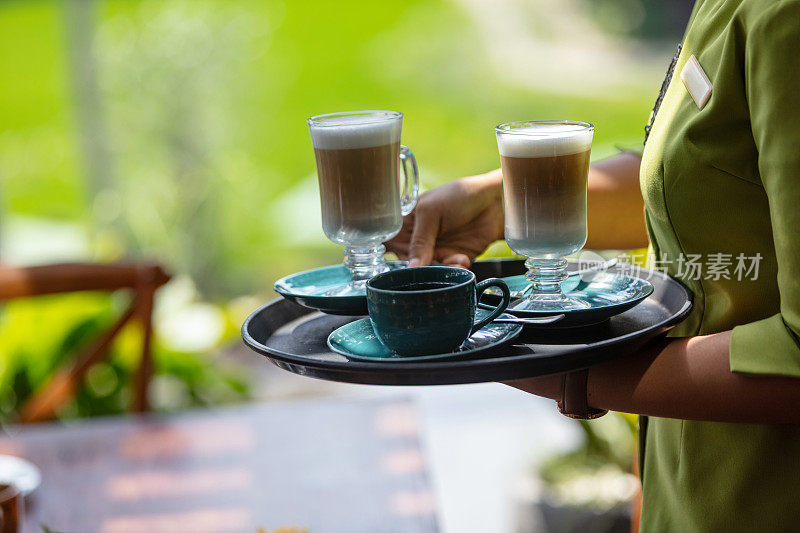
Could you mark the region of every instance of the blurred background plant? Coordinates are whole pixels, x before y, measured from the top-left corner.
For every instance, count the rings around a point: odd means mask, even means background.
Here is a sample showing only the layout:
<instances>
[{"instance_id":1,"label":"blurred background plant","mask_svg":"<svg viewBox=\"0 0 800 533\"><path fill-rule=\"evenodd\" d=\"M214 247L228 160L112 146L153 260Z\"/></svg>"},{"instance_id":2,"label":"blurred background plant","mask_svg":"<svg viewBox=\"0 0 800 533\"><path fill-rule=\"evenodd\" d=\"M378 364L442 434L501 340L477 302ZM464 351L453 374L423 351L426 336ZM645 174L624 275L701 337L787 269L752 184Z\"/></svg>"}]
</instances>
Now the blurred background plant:
<instances>
[{"instance_id":1,"label":"blurred background plant","mask_svg":"<svg viewBox=\"0 0 800 533\"><path fill-rule=\"evenodd\" d=\"M385 2L125 0L3 0L0 7L0 167L0 260L16 264L151 257L163 262L176 276L159 294L156 313L156 376L152 391L156 408L165 410L243 400L250 396L247 374L219 353L237 337L242 318L257 304L273 297L271 283L289 272L341 261L341 249L326 240L320 229L315 171L305 120L311 114L348 109L396 109L405 112L404 141L416 151L425 188L498 166L492 126L503 121L542 118L575 118L597 124L594 158L609 156L620 146L640 145L642 129L670 55L692 3L685 0L389 0ZM11 418L20 402L120 307L118 296L84 294L10 302L0 312L0 410ZM62 417L121 413L126 399L136 336L127 334L115 345L111 359L92 369L83 390ZM491 253L508 254L500 244Z\"/></svg>"},{"instance_id":2,"label":"blurred background plant","mask_svg":"<svg viewBox=\"0 0 800 533\"><path fill-rule=\"evenodd\" d=\"M0 315L0 351L2 358L0 369L0 420L12 421L27 398L45 382L61 364L75 356L80 349L109 325L122 310L122 299L104 294L77 293L70 295L49 296L26 300L16 300L7 304ZM221 312L217 307L197 304L179 311L181 320L192 322L200 337L204 336L204 328L223 326L226 331L211 331L212 338L195 338L184 342L179 334L159 335L153 347L158 367L150 388L150 399L155 410L172 410L197 406L212 406L249 399L248 384L243 370L215 357L213 348L220 338L232 338L239 330L227 316L213 316ZM92 366L74 399L57 414L59 418L66 419L123 413L129 408L131 400L131 385L140 353L140 336L136 335L135 326L128 326L114 345L105 361ZM170 320L162 320L162 330L170 328Z\"/></svg>"},{"instance_id":3,"label":"blurred background plant","mask_svg":"<svg viewBox=\"0 0 800 533\"><path fill-rule=\"evenodd\" d=\"M637 427L637 418L633 415L616 413L594 421L576 421L583 433L582 446L564 453L555 454L538 466L537 477L546 485L549 498L563 504L606 510L621 503L627 503L634 493L636 486L636 480L630 473L635 454L635 435ZM619 481L616 490L609 490L609 483L611 479Z\"/></svg>"}]
</instances>

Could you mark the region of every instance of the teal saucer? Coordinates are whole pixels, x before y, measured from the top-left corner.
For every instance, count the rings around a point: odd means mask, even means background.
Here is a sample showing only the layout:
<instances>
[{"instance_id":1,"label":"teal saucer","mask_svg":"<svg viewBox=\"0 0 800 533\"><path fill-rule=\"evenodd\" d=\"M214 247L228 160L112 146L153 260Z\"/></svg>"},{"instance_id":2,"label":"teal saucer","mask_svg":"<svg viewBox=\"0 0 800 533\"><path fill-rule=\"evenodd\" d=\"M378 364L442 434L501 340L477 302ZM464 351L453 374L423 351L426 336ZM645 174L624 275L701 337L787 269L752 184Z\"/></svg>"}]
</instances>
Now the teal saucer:
<instances>
[{"instance_id":1,"label":"teal saucer","mask_svg":"<svg viewBox=\"0 0 800 533\"><path fill-rule=\"evenodd\" d=\"M514 339L521 333L523 326L516 324L500 324L492 323L479 330L469 337L461 346L452 352L422 356L402 357L388 349L378 340L369 318L364 318L356 320L338 328L331 333L327 340L328 347L332 350L354 360L369 361L406 362L417 361L430 361L443 359L465 357L492 349ZM478 318L487 317L490 311L478 309L477 314ZM505 314L501 314L500 318L511 318Z\"/></svg>"},{"instance_id":2,"label":"teal saucer","mask_svg":"<svg viewBox=\"0 0 800 533\"><path fill-rule=\"evenodd\" d=\"M273 287L275 291L285 298L306 307L318 310L328 314L351 316L361 316L368 315L365 288L360 295L337 296L328 294L339 288L347 285L351 278L350 271L343 265L332 265L296 273L277 280ZM395 261L386 263L391 270L405 268L408 262L403 261Z\"/></svg>"},{"instance_id":3,"label":"teal saucer","mask_svg":"<svg viewBox=\"0 0 800 533\"><path fill-rule=\"evenodd\" d=\"M540 326L556 328L587 326L600 323L633 307L652 294L654 287L649 281L636 277L606 272L594 274L586 279L571 275L564 283L573 287L561 285L567 296L578 296L590 304L589 308L560 311L538 311L516 310L510 307L505 311L512 315L523 318L546 316L565 313L564 319L550 326ZM509 287L512 292L524 290L530 282L522 275L501 278ZM479 307L490 310L491 305L497 298L491 295L483 297Z\"/></svg>"}]
</instances>

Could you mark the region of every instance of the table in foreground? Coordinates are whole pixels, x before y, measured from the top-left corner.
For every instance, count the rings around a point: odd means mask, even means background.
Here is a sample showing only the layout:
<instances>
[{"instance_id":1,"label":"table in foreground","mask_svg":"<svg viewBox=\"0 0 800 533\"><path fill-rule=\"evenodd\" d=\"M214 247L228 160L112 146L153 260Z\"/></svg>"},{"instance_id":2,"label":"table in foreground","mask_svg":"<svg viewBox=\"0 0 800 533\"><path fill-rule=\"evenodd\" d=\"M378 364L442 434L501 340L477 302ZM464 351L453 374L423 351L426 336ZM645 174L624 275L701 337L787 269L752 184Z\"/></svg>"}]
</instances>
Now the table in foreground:
<instances>
[{"instance_id":1,"label":"table in foreground","mask_svg":"<svg viewBox=\"0 0 800 533\"><path fill-rule=\"evenodd\" d=\"M417 416L412 403L404 399L356 400L325 400L242 407L161 417L119 417L80 422L74 425L47 424L7 428L8 435L0 438L0 451L29 459L43 471L43 483L27 504L26 532L41 531L42 524L58 532L190 532L195 533L277 531L337 531L428 532L437 530L434 502L419 445Z\"/></svg>"}]
</instances>

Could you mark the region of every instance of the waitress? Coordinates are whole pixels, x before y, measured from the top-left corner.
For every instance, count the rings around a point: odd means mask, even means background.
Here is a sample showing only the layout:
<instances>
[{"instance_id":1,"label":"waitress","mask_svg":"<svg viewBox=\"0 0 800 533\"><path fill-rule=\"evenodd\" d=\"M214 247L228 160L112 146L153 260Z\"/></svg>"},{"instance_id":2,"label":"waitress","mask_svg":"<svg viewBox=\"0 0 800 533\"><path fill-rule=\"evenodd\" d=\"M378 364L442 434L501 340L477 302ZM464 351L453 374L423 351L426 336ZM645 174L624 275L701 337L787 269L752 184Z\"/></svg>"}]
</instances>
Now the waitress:
<instances>
[{"instance_id":1,"label":"waitress","mask_svg":"<svg viewBox=\"0 0 800 533\"><path fill-rule=\"evenodd\" d=\"M610 410L640 414L640 456L643 491L642 531L800 531L800 367L800 0L698 0L647 140L642 158L629 152L591 166L589 177L589 249L637 248L649 240L651 255L694 292L694 308L688 318L671 332L672 339L646 352L593 367L588 371L512 382L516 388L558 401L561 412L577 418L592 418ZM418 266L436 261L465 266L491 242L503 238L500 170L455 181L426 193L389 247Z\"/></svg>"}]
</instances>

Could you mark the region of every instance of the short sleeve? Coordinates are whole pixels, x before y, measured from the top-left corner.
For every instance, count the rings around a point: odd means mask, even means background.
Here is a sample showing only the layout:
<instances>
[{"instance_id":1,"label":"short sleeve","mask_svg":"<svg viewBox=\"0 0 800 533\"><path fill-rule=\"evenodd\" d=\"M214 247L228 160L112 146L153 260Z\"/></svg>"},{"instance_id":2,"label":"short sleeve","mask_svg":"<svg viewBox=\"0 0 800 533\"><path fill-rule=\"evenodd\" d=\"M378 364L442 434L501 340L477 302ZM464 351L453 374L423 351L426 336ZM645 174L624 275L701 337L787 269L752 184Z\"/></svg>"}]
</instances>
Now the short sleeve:
<instances>
[{"instance_id":1,"label":"short sleeve","mask_svg":"<svg viewBox=\"0 0 800 533\"><path fill-rule=\"evenodd\" d=\"M730 350L731 371L754 374L800 377L800 2L777 0L756 20L746 38L744 72L753 137L758 151L758 169L767 195L778 270L777 280L780 297L780 313L762 320L735 327L732 334Z\"/></svg>"}]
</instances>

